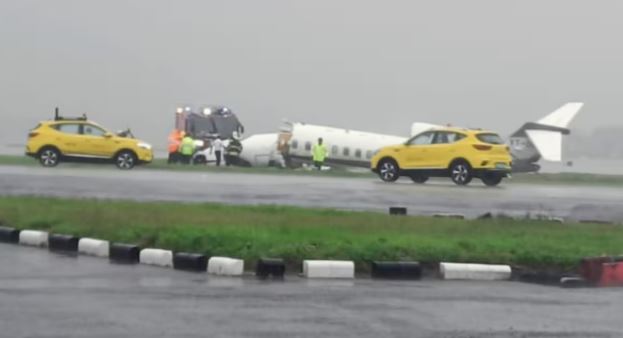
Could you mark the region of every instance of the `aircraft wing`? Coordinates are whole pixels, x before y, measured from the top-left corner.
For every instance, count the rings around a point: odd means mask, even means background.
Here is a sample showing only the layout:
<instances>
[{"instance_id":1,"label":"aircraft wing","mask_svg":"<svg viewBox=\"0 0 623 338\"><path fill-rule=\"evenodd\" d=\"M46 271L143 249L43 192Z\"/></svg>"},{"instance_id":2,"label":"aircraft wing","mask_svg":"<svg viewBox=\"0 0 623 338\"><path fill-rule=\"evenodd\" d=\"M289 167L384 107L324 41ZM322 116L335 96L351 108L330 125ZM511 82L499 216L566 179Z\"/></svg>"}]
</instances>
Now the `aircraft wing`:
<instances>
[{"instance_id":1,"label":"aircraft wing","mask_svg":"<svg viewBox=\"0 0 623 338\"><path fill-rule=\"evenodd\" d=\"M560 162L562 159L562 133L556 131L540 130L526 130L526 133L532 142L539 152L542 158L546 160L551 161Z\"/></svg>"}]
</instances>

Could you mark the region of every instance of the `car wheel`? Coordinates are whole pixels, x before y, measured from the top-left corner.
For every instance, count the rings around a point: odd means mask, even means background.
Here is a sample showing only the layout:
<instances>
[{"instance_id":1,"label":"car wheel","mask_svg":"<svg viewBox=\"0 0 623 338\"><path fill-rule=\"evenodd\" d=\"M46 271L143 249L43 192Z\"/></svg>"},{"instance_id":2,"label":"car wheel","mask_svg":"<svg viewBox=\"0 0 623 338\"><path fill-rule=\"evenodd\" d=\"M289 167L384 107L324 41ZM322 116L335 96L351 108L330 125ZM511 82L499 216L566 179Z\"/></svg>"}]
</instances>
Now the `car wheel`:
<instances>
[{"instance_id":1,"label":"car wheel","mask_svg":"<svg viewBox=\"0 0 623 338\"><path fill-rule=\"evenodd\" d=\"M38 155L39 161L42 166L47 167L53 167L57 166L60 160L60 153L57 149L50 147L46 147L41 150Z\"/></svg>"},{"instance_id":2,"label":"car wheel","mask_svg":"<svg viewBox=\"0 0 623 338\"><path fill-rule=\"evenodd\" d=\"M133 168L136 164L137 160L136 156L133 152L129 151L122 151L116 155L115 159L115 163L118 168L124 170L128 170Z\"/></svg>"},{"instance_id":3,"label":"car wheel","mask_svg":"<svg viewBox=\"0 0 623 338\"><path fill-rule=\"evenodd\" d=\"M488 186L497 186L503 179L504 178L500 175L492 174L485 174L481 179L484 184Z\"/></svg>"},{"instance_id":4,"label":"car wheel","mask_svg":"<svg viewBox=\"0 0 623 338\"><path fill-rule=\"evenodd\" d=\"M385 182L395 182L399 177L399 169L397 164L394 160L390 159L384 159L379 163L378 168L378 173L380 178Z\"/></svg>"},{"instance_id":5,"label":"car wheel","mask_svg":"<svg viewBox=\"0 0 623 338\"><path fill-rule=\"evenodd\" d=\"M458 185L466 185L470 183L472 179L472 171L471 166L467 163L463 161L458 161L453 164L450 169L450 175L453 182Z\"/></svg>"},{"instance_id":6,"label":"car wheel","mask_svg":"<svg viewBox=\"0 0 623 338\"><path fill-rule=\"evenodd\" d=\"M429 178L425 176L418 175L414 175L410 177L414 183L422 184L428 181Z\"/></svg>"},{"instance_id":7,"label":"car wheel","mask_svg":"<svg viewBox=\"0 0 623 338\"><path fill-rule=\"evenodd\" d=\"M207 162L207 160L205 156L201 155L194 157L192 163L195 165L206 164Z\"/></svg>"}]
</instances>

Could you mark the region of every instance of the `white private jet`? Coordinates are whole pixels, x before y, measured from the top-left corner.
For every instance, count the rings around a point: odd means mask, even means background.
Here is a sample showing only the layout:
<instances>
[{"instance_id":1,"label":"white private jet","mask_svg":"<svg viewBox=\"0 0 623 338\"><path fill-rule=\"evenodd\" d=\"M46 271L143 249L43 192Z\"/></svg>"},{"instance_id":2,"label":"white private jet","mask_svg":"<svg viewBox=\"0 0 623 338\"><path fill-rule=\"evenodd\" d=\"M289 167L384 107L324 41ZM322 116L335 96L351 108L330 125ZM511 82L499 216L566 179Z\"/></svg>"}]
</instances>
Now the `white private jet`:
<instances>
[{"instance_id":1,"label":"white private jet","mask_svg":"<svg viewBox=\"0 0 623 338\"><path fill-rule=\"evenodd\" d=\"M242 140L242 151L237 164L247 166L283 166L296 167L306 163L311 163L311 147L322 137L330 153L326 161L327 165L347 166L369 168L369 161L376 151L385 146L403 143L410 137L389 135L295 122L286 122L280 133L274 133L254 135ZM584 103L568 103L537 122L528 122L509 137L509 144L513 158L513 172L539 171L540 167L536 162L542 159L559 163L562 159L562 136L570 133L568 126L582 107ZM414 123L411 128L410 138L424 131L443 127L439 125L424 123Z\"/></svg>"}]
</instances>

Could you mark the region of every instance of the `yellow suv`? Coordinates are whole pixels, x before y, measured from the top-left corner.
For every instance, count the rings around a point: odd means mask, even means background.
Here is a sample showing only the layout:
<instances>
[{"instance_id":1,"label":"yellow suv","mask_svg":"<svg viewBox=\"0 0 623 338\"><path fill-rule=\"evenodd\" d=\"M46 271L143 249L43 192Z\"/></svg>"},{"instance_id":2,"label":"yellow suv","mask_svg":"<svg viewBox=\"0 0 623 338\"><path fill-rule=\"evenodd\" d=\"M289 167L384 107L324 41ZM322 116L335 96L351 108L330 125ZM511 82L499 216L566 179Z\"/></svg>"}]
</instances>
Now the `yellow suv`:
<instances>
[{"instance_id":1,"label":"yellow suv","mask_svg":"<svg viewBox=\"0 0 623 338\"><path fill-rule=\"evenodd\" d=\"M371 160L371 168L384 182L394 182L401 176L407 176L417 183L425 183L429 177L449 177L458 185L468 185L474 177L481 179L487 186L496 186L506 177L510 174L512 161L508 146L504 142L498 134L487 131L456 128L440 128L421 133L411 138L403 144L384 147L377 152Z\"/></svg>"},{"instance_id":2,"label":"yellow suv","mask_svg":"<svg viewBox=\"0 0 623 338\"><path fill-rule=\"evenodd\" d=\"M56 113L54 120L41 122L29 132L26 148L26 155L34 157L45 167L54 167L62 160L96 160L115 163L119 169L132 169L136 164L152 162L153 156L151 145L133 138L129 130L118 135L112 133L91 121L87 120L86 116L75 118L62 118Z\"/></svg>"}]
</instances>

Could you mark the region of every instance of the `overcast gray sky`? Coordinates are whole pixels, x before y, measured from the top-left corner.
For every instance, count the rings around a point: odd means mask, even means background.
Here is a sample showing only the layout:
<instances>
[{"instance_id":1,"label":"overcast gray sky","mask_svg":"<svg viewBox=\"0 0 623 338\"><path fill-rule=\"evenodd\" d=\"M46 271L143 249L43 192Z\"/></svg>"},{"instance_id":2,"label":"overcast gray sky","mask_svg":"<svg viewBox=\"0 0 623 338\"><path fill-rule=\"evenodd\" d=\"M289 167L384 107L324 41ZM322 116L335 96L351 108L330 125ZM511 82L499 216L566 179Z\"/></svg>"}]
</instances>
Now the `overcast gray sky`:
<instances>
[{"instance_id":1,"label":"overcast gray sky","mask_svg":"<svg viewBox=\"0 0 623 338\"><path fill-rule=\"evenodd\" d=\"M535 120L568 101L583 101L587 104L572 126L586 131L602 125L623 125L622 81L623 43L623 1L500 1L465 1L261 0L167 1L1 0L0 5L0 142L23 142L27 130L43 119L49 118L56 105L69 115L88 112L91 118L114 130L130 126L138 136L162 147L173 124L173 113L176 105L212 103L230 106L240 117L249 134L277 130L283 118L407 136L411 123L416 121L487 127L507 134L526 120Z\"/></svg>"}]
</instances>

